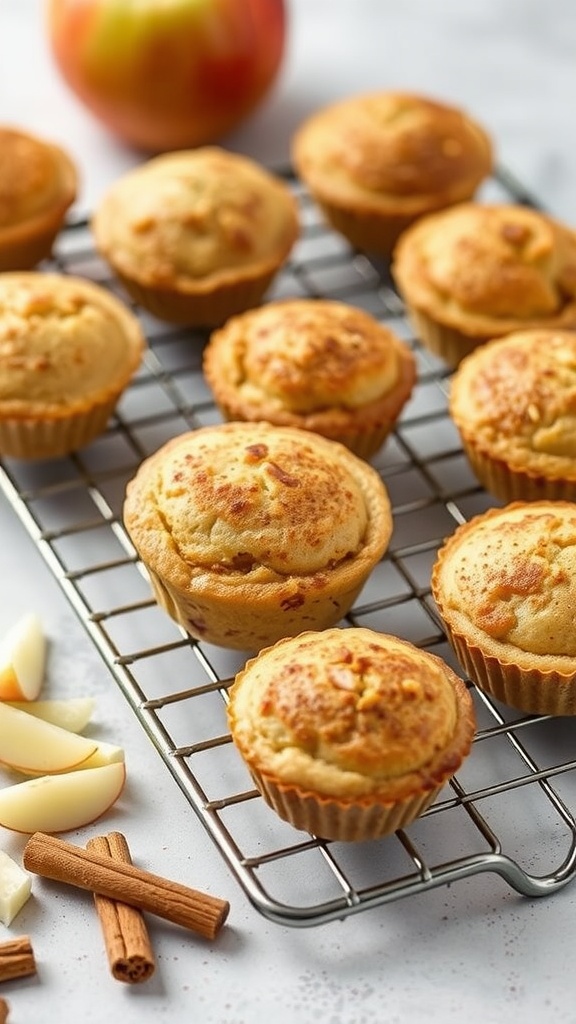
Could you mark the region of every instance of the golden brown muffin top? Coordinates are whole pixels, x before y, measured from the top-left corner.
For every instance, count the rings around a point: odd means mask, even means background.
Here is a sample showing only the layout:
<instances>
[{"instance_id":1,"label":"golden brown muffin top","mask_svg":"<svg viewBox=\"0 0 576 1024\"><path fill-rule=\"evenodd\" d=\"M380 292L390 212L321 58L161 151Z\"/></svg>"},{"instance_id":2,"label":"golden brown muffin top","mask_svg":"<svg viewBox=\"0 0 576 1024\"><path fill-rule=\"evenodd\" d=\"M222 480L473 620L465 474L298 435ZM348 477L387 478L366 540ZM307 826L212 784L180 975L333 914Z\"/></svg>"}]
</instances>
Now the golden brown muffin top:
<instances>
[{"instance_id":1,"label":"golden brown muffin top","mask_svg":"<svg viewBox=\"0 0 576 1024\"><path fill-rule=\"evenodd\" d=\"M450 388L450 412L459 430L479 448L504 461L510 466L558 477L576 477L576 334L572 332L539 330L514 333L481 346L462 362L452 378Z\"/></svg>"},{"instance_id":2,"label":"golden brown muffin top","mask_svg":"<svg viewBox=\"0 0 576 1024\"><path fill-rule=\"evenodd\" d=\"M471 702L465 686L442 660L395 637L358 627L304 633L262 651L239 672L230 692L229 711L233 738L248 761L278 781L313 792L345 799L383 793L395 798L422 787L430 788L454 771L470 745L474 724Z\"/></svg>"},{"instance_id":3,"label":"golden brown muffin top","mask_svg":"<svg viewBox=\"0 0 576 1024\"><path fill-rule=\"evenodd\" d=\"M76 198L77 178L76 170L67 154L57 146L11 127L0 127L0 241L4 231L18 227L42 216L60 210L64 212Z\"/></svg>"},{"instance_id":4,"label":"golden brown muffin top","mask_svg":"<svg viewBox=\"0 0 576 1024\"><path fill-rule=\"evenodd\" d=\"M576 505L568 502L535 501L513 503L501 509L493 508L460 526L440 551L432 573L432 589L441 613L456 630L505 660L507 649L514 648L513 661L527 655L528 666L535 657L549 658L555 662L570 661L573 669L576 650L575 611L576 607Z\"/></svg>"},{"instance_id":5,"label":"golden brown muffin top","mask_svg":"<svg viewBox=\"0 0 576 1024\"><path fill-rule=\"evenodd\" d=\"M298 235L298 216L296 202L286 185L252 160L215 147L205 147L194 150L163 154L130 171L111 186L95 213L92 224L97 245L103 255L121 272L141 282L158 287L176 287L185 290L187 282L197 284L236 276L238 270L276 263L287 255Z\"/></svg>"},{"instance_id":6,"label":"golden brown muffin top","mask_svg":"<svg viewBox=\"0 0 576 1024\"><path fill-rule=\"evenodd\" d=\"M366 312L340 302L326 300L294 299L274 302L231 319L223 328L213 334L205 353L205 371L209 381L217 390L224 385L232 388L241 402L253 409L270 410L306 414L328 409L356 410L375 401L395 388L403 374L403 361L414 358L396 335Z\"/></svg>"},{"instance_id":7,"label":"golden brown muffin top","mask_svg":"<svg viewBox=\"0 0 576 1024\"><path fill-rule=\"evenodd\" d=\"M354 198L357 202L410 209L427 209L433 196L442 204L471 195L476 187L491 171L493 159L491 142L485 130L461 110L426 97L406 92L382 92L351 97L322 109L308 118L296 133L293 143L293 159L297 170L310 187L333 201Z\"/></svg>"},{"instance_id":8,"label":"golden brown muffin top","mask_svg":"<svg viewBox=\"0 0 576 1024\"><path fill-rule=\"evenodd\" d=\"M463 203L449 209L424 217L404 232L395 249L392 270L398 287L410 305L447 324L471 333L502 333L534 326L576 327L576 233L543 213L520 205Z\"/></svg>"},{"instance_id":9,"label":"golden brown muffin top","mask_svg":"<svg viewBox=\"0 0 576 1024\"><path fill-rule=\"evenodd\" d=\"M142 465L128 488L125 511L128 528L144 560L162 575L167 572L175 586L185 586L194 573L239 574L255 581L330 570L355 557L365 542L376 510L389 509L387 494L375 471L339 444L294 428L278 428L265 423L229 423L200 429L172 439ZM383 551L391 530L391 524L377 540Z\"/></svg>"},{"instance_id":10,"label":"golden brown muffin top","mask_svg":"<svg viewBox=\"0 0 576 1024\"><path fill-rule=\"evenodd\" d=\"M127 381L137 368L142 356L144 339L137 319L122 303L102 288L86 280L67 275L32 272L0 273L0 414L16 417L43 414L56 415L59 409L68 413L96 398L102 399Z\"/></svg>"}]
</instances>

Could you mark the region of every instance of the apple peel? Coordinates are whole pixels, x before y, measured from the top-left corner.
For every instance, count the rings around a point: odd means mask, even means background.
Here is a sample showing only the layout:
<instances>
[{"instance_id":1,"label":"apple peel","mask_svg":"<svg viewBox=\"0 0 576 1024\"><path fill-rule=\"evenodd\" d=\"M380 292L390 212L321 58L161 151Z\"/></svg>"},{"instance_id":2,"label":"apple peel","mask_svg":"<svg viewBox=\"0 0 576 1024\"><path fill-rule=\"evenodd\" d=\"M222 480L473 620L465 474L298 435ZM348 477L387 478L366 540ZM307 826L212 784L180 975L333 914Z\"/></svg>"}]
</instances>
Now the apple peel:
<instances>
[{"instance_id":1,"label":"apple peel","mask_svg":"<svg viewBox=\"0 0 576 1024\"><path fill-rule=\"evenodd\" d=\"M124 762L116 762L111 764L75 772L57 775L46 775L0 789L0 825L15 832L29 834L40 832L51 834L73 830L91 823L107 812L117 801L125 785L126 771Z\"/></svg>"}]
</instances>

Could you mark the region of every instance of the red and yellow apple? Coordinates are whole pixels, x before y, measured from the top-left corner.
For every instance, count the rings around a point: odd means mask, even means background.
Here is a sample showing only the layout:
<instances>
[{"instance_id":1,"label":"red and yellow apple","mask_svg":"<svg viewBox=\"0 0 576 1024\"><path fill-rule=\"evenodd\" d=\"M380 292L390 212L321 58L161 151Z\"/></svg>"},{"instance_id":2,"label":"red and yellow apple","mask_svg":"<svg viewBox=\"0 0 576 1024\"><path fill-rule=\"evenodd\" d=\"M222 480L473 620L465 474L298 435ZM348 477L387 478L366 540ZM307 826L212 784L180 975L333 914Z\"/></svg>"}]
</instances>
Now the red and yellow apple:
<instances>
[{"instance_id":1,"label":"red and yellow apple","mask_svg":"<svg viewBox=\"0 0 576 1024\"><path fill-rule=\"evenodd\" d=\"M283 57L286 34L285 0L88 0L47 0L48 38L57 67L76 96L117 135L140 150L154 152L193 147L218 141L250 114L265 97L276 78Z\"/></svg>"}]
</instances>

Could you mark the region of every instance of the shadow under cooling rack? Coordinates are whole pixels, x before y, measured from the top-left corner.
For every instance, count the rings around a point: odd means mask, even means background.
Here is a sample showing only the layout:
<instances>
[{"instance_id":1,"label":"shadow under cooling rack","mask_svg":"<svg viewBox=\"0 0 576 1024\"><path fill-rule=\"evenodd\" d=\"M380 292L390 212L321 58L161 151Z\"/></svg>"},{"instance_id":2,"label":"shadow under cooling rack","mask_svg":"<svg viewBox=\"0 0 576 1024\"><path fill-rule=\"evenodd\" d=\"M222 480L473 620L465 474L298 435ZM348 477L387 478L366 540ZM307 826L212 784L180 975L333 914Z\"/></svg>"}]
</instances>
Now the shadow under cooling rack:
<instances>
[{"instance_id":1,"label":"shadow under cooling rack","mask_svg":"<svg viewBox=\"0 0 576 1024\"><path fill-rule=\"evenodd\" d=\"M205 333L163 325L138 309L150 346L142 369L122 399L106 433L87 448L67 458L35 464L6 459L0 466L0 486L36 545L158 753L160 770L169 770L255 908L271 920L294 926L311 926L481 873L495 873L524 896L542 896L565 885L576 874L576 827L571 810L576 800L576 765L571 721L518 715L486 698L471 684L479 725L470 757L430 809L406 831L372 843L338 844L297 832L279 819L262 801L230 739L226 724L227 688L246 655L191 641L153 601L146 577L122 525L121 512L126 484L142 460L175 434L220 420L201 371ZM287 175L300 203L303 228L301 239L269 297L320 296L357 304L388 324L414 349L419 371L415 391L395 431L373 462L385 482L393 505L394 530L390 548L341 626L360 625L400 636L439 655L458 670L430 600L429 577L438 547L456 525L494 503L473 479L446 408L446 369L414 339L385 268L354 252L324 225L308 195ZM94 251L88 227L80 223L63 231L50 269L85 276L124 296ZM484 192L488 200L536 204L508 172L500 171Z\"/></svg>"}]
</instances>

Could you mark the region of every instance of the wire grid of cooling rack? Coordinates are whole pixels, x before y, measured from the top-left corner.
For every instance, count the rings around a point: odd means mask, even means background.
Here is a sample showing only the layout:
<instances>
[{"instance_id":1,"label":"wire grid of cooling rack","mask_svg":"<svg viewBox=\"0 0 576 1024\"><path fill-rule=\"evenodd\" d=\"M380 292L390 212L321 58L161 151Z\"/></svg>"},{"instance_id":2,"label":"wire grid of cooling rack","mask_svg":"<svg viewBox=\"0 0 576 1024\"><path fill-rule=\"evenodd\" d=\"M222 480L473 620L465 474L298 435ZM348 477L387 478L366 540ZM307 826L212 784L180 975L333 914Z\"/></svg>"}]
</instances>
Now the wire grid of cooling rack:
<instances>
[{"instance_id":1,"label":"wire grid of cooling rack","mask_svg":"<svg viewBox=\"0 0 576 1024\"><path fill-rule=\"evenodd\" d=\"M146 577L122 525L121 510L126 485L140 461L171 436L220 419L202 375L201 360L206 334L165 326L137 310L150 342L145 364L120 403L106 433L87 448L67 458L35 464L6 459L0 466L0 486L51 570L149 738L255 908L271 921L299 927L319 924L483 872L499 874L516 891L527 896L545 895L569 882L576 872L576 769L571 721L518 715L486 698L471 684L479 724L470 758L428 811L408 829L374 843L341 844L300 833L278 819L259 797L226 729L226 689L247 656L191 641L152 600ZM494 503L472 477L446 409L446 368L414 340L385 268L357 254L324 225L307 193L287 174L301 205L303 235L269 297L324 296L359 305L392 327L413 347L419 366L418 383L395 431L373 462L388 488L394 510L394 531L390 548L341 626L360 625L398 635L441 656L458 671L429 596L430 570L440 543L459 523ZM89 227L81 222L64 230L53 261L46 268L85 276L115 291L116 284L93 250ZM508 172L500 171L484 190L486 199L535 204Z\"/></svg>"}]
</instances>

